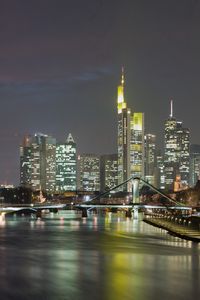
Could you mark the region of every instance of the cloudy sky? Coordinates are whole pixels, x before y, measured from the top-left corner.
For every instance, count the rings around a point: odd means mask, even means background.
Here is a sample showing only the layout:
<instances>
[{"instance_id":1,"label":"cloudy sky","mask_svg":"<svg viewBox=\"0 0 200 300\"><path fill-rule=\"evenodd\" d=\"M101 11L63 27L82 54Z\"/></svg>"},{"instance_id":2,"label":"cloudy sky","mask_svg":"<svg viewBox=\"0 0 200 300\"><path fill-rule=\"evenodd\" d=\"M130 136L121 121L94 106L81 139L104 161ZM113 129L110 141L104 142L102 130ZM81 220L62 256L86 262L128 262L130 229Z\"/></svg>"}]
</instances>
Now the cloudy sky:
<instances>
[{"instance_id":1,"label":"cloudy sky","mask_svg":"<svg viewBox=\"0 0 200 300\"><path fill-rule=\"evenodd\" d=\"M174 113L178 120L183 121L185 127L189 127L191 131L191 143L200 143L199 122L200 106L200 4L198 0L78 0L0 0L0 143L0 182L19 183L19 146L24 134L32 134L40 132L52 135L61 141L71 132L78 145L78 152L107 153L116 152L117 117L116 104L117 88L120 78L121 66L125 66L126 100L132 110L145 112L146 132L157 134L158 144L162 148L162 141L164 120L168 117L170 108L169 101L174 98Z\"/></svg>"}]
</instances>

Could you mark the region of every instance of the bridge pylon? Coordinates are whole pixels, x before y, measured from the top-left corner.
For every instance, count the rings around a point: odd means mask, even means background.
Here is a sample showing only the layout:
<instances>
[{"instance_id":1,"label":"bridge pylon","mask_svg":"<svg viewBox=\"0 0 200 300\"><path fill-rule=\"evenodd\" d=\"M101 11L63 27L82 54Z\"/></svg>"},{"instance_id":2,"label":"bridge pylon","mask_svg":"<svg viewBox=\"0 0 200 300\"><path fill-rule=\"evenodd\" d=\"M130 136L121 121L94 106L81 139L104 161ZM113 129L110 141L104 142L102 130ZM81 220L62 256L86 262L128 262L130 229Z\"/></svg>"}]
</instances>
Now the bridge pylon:
<instances>
[{"instance_id":1,"label":"bridge pylon","mask_svg":"<svg viewBox=\"0 0 200 300\"><path fill-rule=\"evenodd\" d=\"M134 204L139 203L139 187L140 179L138 178L133 178L132 181L132 203Z\"/></svg>"},{"instance_id":2,"label":"bridge pylon","mask_svg":"<svg viewBox=\"0 0 200 300\"><path fill-rule=\"evenodd\" d=\"M134 178L131 180L132 184L132 197L133 209L132 207L133 215L133 219L138 219L138 209L137 205L134 205L139 203L139 188L140 178Z\"/></svg>"}]
</instances>

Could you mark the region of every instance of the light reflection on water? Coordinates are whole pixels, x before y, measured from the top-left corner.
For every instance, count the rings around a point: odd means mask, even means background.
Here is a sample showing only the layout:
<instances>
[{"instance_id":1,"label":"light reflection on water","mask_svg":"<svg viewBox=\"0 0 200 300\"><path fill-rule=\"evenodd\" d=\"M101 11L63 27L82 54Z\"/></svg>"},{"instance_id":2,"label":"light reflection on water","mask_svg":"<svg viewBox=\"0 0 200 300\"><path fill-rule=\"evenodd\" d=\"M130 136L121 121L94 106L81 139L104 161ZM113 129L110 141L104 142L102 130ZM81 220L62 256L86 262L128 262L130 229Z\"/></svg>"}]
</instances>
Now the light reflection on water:
<instances>
[{"instance_id":1,"label":"light reflection on water","mask_svg":"<svg viewBox=\"0 0 200 300\"><path fill-rule=\"evenodd\" d=\"M141 221L126 219L122 213L115 214L97 215L92 214L87 218L80 218L80 215L72 211L63 211L58 214L47 214L40 219L29 217L15 217L6 218L0 228L0 283L1 299L72 299L76 300L95 299L117 300L130 299L148 300L155 299L197 299L200 294L199 288L200 276L200 264L199 260L200 248L197 244L168 235L165 231L151 226Z\"/></svg>"}]
</instances>

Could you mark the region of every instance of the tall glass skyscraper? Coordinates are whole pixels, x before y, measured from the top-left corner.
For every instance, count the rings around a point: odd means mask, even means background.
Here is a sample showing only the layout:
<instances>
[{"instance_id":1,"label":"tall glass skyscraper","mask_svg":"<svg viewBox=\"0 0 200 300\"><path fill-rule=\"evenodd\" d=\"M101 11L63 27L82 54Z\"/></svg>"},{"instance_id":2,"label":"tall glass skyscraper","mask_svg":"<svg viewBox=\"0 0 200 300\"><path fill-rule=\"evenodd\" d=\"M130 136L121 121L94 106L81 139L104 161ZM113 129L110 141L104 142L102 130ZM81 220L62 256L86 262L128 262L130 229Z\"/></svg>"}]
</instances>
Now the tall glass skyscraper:
<instances>
[{"instance_id":1,"label":"tall glass skyscraper","mask_svg":"<svg viewBox=\"0 0 200 300\"><path fill-rule=\"evenodd\" d=\"M99 191L100 189L100 159L98 155L92 154L83 154L78 156L78 168L79 170L78 175L79 173L78 180L78 187L80 190L87 191Z\"/></svg>"},{"instance_id":2,"label":"tall glass skyscraper","mask_svg":"<svg viewBox=\"0 0 200 300\"><path fill-rule=\"evenodd\" d=\"M31 157L32 153L31 140L31 136L25 136L22 143L20 147L20 184L24 186L31 186Z\"/></svg>"},{"instance_id":3,"label":"tall glass skyscraper","mask_svg":"<svg viewBox=\"0 0 200 300\"><path fill-rule=\"evenodd\" d=\"M131 113L131 111L128 107L124 99L124 73L122 68L121 84L118 87L118 96L117 100L118 106L118 185L125 181L131 176L140 177L144 177L144 113L137 112ZM130 191L130 184L128 184L121 189L125 191Z\"/></svg>"},{"instance_id":4,"label":"tall glass skyscraper","mask_svg":"<svg viewBox=\"0 0 200 300\"><path fill-rule=\"evenodd\" d=\"M52 192L55 190L56 176L56 139L50 136L42 135L40 136L41 150L40 154L41 160L40 160L41 180L41 189L46 191L48 192Z\"/></svg>"},{"instance_id":5,"label":"tall glass skyscraper","mask_svg":"<svg viewBox=\"0 0 200 300\"><path fill-rule=\"evenodd\" d=\"M120 184L125 181L130 177L130 116L131 112L129 108L127 108L127 105L124 99L124 73L122 68L122 72L121 83L118 87L117 107L118 109L118 184ZM124 186L122 189L126 191L128 187Z\"/></svg>"},{"instance_id":6,"label":"tall glass skyscraper","mask_svg":"<svg viewBox=\"0 0 200 300\"><path fill-rule=\"evenodd\" d=\"M145 160L145 178L150 184L155 185L156 185L156 180L155 182L156 176L155 172L156 166L156 136L152 134L145 134L145 156L144 154Z\"/></svg>"},{"instance_id":7,"label":"tall glass skyscraper","mask_svg":"<svg viewBox=\"0 0 200 300\"><path fill-rule=\"evenodd\" d=\"M181 122L177 122L173 115L173 103L171 100L171 110L170 117L166 120L165 125L165 129L164 160L165 186L166 189L173 189L173 184L177 175L180 175L182 183L185 186L189 184L189 163L190 143L189 129L183 127Z\"/></svg>"},{"instance_id":8,"label":"tall glass skyscraper","mask_svg":"<svg viewBox=\"0 0 200 300\"><path fill-rule=\"evenodd\" d=\"M156 155L156 175L155 186L160 189L163 190L165 189L165 183L164 166L164 159L163 155L162 155L160 150L159 150Z\"/></svg>"},{"instance_id":9,"label":"tall glass skyscraper","mask_svg":"<svg viewBox=\"0 0 200 300\"><path fill-rule=\"evenodd\" d=\"M117 154L109 154L105 155L102 155L100 158L100 188L102 192L108 189L112 188L118 184L118 167Z\"/></svg>"},{"instance_id":10,"label":"tall glass skyscraper","mask_svg":"<svg viewBox=\"0 0 200 300\"><path fill-rule=\"evenodd\" d=\"M77 169L76 148L76 144L71 134L72 133L70 133L67 138L66 142L64 143L58 143L56 146L56 191L60 192L69 191L75 191L77 188L77 184L76 180L77 174Z\"/></svg>"},{"instance_id":11,"label":"tall glass skyscraper","mask_svg":"<svg viewBox=\"0 0 200 300\"><path fill-rule=\"evenodd\" d=\"M195 185L200 178L200 145L196 144L192 144L190 148L190 186L195 186Z\"/></svg>"},{"instance_id":12,"label":"tall glass skyscraper","mask_svg":"<svg viewBox=\"0 0 200 300\"><path fill-rule=\"evenodd\" d=\"M20 181L21 185L27 185L31 186L35 190L39 190L41 189L48 192L53 192L55 188L56 170L56 163L55 159L56 149L56 139L50 136L38 133L33 136L26 138L24 143L20 148Z\"/></svg>"},{"instance_id":13,"label":"tall glass skyscraper","mask_svg":"<svg viewBox=\"0 0 200 300\"><path fill-rule=\"evenodd\" d=\"M136 177L144 177L144 113L137 112L139 113L133 113L131 117L131 130L130 151L130 170L131 176Z\"/></svg>"}]
</instances>

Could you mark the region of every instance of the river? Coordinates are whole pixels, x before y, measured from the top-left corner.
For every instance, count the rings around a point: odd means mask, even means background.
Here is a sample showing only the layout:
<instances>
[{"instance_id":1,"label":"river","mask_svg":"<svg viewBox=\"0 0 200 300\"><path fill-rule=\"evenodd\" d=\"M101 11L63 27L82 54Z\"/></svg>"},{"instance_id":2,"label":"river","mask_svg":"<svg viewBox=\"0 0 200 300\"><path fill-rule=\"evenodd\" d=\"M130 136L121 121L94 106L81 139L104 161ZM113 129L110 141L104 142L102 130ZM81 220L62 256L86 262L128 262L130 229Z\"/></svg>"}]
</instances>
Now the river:
<instances>
[{"instance_id":1,"label":"river","mask_svg":"<svg viewBox=\"0 0 200 300\"><path fill-rule=\"evenodd\" d=\"M200 299L200 245L168 235L165 231L151 226L139 220L126 219L122 213L101 215L90 214L88 218L83 218L73 211L61 211L57 214L46 214L40 219L27 216L12 216L0 221L0 299L4 300L11 299L17 299L74 300L105 300L158 300Z\"/></svg>"}]
</instances>

